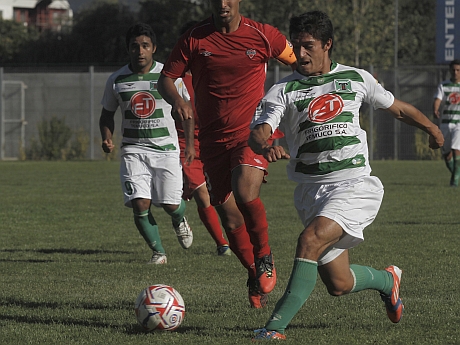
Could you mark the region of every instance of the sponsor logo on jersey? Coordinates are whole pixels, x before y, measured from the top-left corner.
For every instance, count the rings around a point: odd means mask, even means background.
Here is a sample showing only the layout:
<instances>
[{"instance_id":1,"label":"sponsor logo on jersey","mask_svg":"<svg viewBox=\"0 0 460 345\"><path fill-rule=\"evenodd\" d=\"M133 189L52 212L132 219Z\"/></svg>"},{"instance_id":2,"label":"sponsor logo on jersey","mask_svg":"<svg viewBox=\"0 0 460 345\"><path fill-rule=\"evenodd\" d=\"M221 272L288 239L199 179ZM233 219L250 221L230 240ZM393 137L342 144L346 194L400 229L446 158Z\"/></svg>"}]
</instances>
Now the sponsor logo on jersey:
<instances>
[{"instance_id":1,"label":"sponsor logo on jersey","mask_svg":"<svg viewBox=\"0 0 460 345\"><path fill-rule=\"evenodd\" d=\"M256 54L257 53L255 49L247 49L246 54L250 59L254 59L253 58Z\"/></svg>"},{"instance_id":2,"label":"sponsor logo on jersey","mask_svg":"<svg viewBox=\"0 0 460 345\"><path fill-rule=\"evenodd\" d=\"M335 88L336 92L345 93L352 93L353 91L351 85L351 80L347 79L336 79L335 81L334 79Z\"/></svg>"},{"instance_id":3,"label":"sponsor logo on jersey","mask_svg":"<svg viewBox=\"0 0 460 345\"><path fill-rule=\"evenodd\" d=\"M117 84L117 91L118 93L133 90L135 89L135 84L133 83L119 83L121 84Z\"/></svg>"},{"instance_id":4,"label":"sponsor logo on jersey","mask_svg":"<svg viewBox=\"0 0 460 345\"><path fill-rule=\"evenodd\" d=\"M297 92L304 94L306 95L304 96L311 96L313 94L312 90L313 92L313 88L308 88L306 89L298 90Z\"/></svg>"},{"instance_id":5,"label":"sponsor logo on jersey","mask_svg":"<svg viewBox=\"0 0 460 345\"><path fill-rule=\"evenodd\" d=\"M156 90L157 90L157 81L150 81L150 89L151 91Z\"/></svg>"},{"instance_id":6,"label":"sponsor logo on jersey","mask_svg":"<svg viewBox=\"0 0 460 345\"><path fill-rule=\"evenodd\" d=\"M328 121L334 118L342 112L344 105L342 98L337 95L333 94L324 94L312 100L309 105L307 111L309 120L314 123L323 123Z\"/></svg>"},{"instance_id":7,"label":"sponsor logo on jersey","mask_svg":"<svg viewBox=\"0 0 460 345\"><path fill-rule=\"evenodd\" d=\"M199 54L204 56L207 57L212 55L212 53L208 51L204 50L199 53Z\"/></svg>"},{"instance_id":8,"label":"sponsor logo on jersey","mask_svg":"<svg viewBox=\"0 0 460 345\"><path fill-rule=\"evenodd\" d=\"M449 94L448 99L450 104L455 104L453 105L460 104L460 94L456 92Z\"/></svg>"},{"instance_id":9,"label":"sponsor logo on jersey","mask_svg":"<svg viewBox=\"0 0 460 345\"><path fill-rule=\"evenodd\" d=\"M130 99L131 105L131 110L133 114L137 117L142 119L150 117L154 112L156 107L156 103L154 97L150 93L143 91L135 93Z\"/></svg>"}]
</instances>

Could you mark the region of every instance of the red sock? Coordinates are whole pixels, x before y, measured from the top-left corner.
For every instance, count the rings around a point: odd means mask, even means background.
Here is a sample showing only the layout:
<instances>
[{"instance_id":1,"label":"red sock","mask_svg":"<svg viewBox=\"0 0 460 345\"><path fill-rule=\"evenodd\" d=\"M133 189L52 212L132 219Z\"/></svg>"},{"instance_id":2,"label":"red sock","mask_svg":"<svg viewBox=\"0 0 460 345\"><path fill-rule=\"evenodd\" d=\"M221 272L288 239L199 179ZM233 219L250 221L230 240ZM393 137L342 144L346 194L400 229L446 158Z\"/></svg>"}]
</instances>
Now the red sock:
<instances>
[{"instance_id":1,"label":"red sock","mask_svg":"<svg viewBox=\"0 0 460 345\"><path fill-rule=\"evenodd\" d=\"M270 254L271 250L268 243L268 223L266 217L266 212L263 204L259 197L255 200L242 204L237 204L240 211L243 215L249 236L254 248L254 256L259 258Z\"/></svg>"},{"instance_id":2,"label":"red sock","mask_svg":"<svg viewBox=\"0 0 460 345\"><path fill-rule=\"evenodd\" d=\"M197 209L200 218L202 222L215 242L217 246L227 245L227 242L224 237L220 222L216 211L213 206L208 206L210 207L204 208L198 207Z\"/></svg>"},{"instance_id":3,"label":"red sock","mask_svg":"<svg viewBox=\"0 0 460 345\"><path fill-rule=\"evenodd\" d=\"M226 232L230 247L233 252L238 258L243 265L248 271L251 277L255 277L255 269L254 260L253 247L250 241L249 234L247 233L245 224L244 224L238 228L231 231Z\"/></svg>"}]
</instances>

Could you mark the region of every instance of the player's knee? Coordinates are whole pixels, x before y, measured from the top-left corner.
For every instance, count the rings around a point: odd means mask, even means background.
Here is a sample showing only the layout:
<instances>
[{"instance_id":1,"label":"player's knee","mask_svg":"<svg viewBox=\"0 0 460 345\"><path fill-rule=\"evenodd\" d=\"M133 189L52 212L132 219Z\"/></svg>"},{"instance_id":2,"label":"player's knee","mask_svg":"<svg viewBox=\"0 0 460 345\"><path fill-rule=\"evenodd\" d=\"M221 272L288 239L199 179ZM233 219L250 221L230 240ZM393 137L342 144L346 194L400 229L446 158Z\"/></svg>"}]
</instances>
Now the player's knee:
<instances>
[{"instance_id":1,"label":"player's knee","mask_svg":"<svg viewBox=\"0 0 460 345\"><path fill-rule=\"evenodd\" d=\"M352 287L349 283L344 281L340 281L340 282L337 281L326 285L328 293L332 296L337 297L342 296L347 294L351 292Z\"/></svg>"}]
</instances>

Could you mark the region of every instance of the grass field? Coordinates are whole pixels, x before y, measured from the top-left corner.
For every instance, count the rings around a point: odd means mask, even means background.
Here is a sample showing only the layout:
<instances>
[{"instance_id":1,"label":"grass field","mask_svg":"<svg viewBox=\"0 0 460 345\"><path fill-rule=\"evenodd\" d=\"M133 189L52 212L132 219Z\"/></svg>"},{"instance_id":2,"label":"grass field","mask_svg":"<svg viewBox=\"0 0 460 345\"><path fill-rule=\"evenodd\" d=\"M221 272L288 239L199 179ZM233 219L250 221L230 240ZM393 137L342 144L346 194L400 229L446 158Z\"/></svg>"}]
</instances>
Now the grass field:
<instances>
[{"instance_id":1,"label":"grass field","mask_svg":"<svg viewBox=\"0 0 460 345\"><path fill-rule=\"evenodd\" d=\"M0 344L250 344L253 329L263 326L277 300L283 293L291 270L296 239L301 229L292 201L293 184L286 179L284 161L270 165L269 183L263 186L262 193L270 226L270 241L277 265L278 283L270 298L269 307L262 310L250 309L247 299L246 274L236 257L217 257L213 241L199 221L194 203L188 203L187 215L194 232L194 245L185 251L178 244L168 218L161 209L153 209L168 256L168 265L154 267L146 264L151 254L134 226L130 210L123 206L118 177L118 162L0 162ZM374 174L382 179L386 192L381 210L376 220L365 232L366 241L350 252L352 262L382 268L395 263L404 270L401 293L406 309L402 322L394 326L387 318L384 307L376 291L366 291L337 298L329 296L320 279L310 298L286 330L287 344L343 345L364 344L460 344L460 299L458 293L460 270L458 247L460 243L460 190L448 186L449 174L442 161L377 161L372 164ZM186 302L186 317L180 328L174 332L144 333L137 324L133 312L133 305L137 295L144 287L154 283L170 284L180 292Z\"/></svg>"}]
</instances>

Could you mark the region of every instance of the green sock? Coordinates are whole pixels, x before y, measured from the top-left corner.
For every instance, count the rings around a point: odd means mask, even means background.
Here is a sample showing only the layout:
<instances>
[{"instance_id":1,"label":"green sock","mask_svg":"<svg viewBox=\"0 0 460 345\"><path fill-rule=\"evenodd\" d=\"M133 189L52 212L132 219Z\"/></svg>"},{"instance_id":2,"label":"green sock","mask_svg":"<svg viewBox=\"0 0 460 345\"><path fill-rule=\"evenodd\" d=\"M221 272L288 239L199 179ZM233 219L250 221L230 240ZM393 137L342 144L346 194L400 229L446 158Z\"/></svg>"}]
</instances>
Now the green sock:
<instances>
[{"instance_id":1,"label":"green sock","mask_svg":"<svg viewBox=\"0 0 460 345\"><path fill-rule=\"evenodd\" d=\"M151 210L147 210L140 213L134 213L134 220L137 228L150 248L155 251L165 253L165 251L162 245L160 237L159 232L158 226L155 220L150 211Z\"/></svg>"},{"instance_id":2,"label":"green sock","mask_svg":"<svg viewBox=\"0 0 460 345\"><path fill-rule=\"evenodd\" d=\"M446 166L451 173L453 173L454 169L454 160L452 156L450 159L450 160L445 159L445 162Z\"/></svg>"},{"instance_id":3,"label":"green sock","mask_svg":"<svg viewBox=\"0 0 460 345\"><path fill-rule=\"evenodd\" d=\"M183 219L185 214L186 205L183 199L181 202L179 206L175 211L171 212L166 211L171 217L173 226L176 227L178 226Z\"/></svg>"},{"instance_id":4,"label":"green sock","mask_svg":"<svg viewBox=\"0 0 460 345\"><path fill-rule=\"evenodd\" d=\"M454 167L452 173L451 184L457 186L458 186L460 178L460 157L455 157L454 162Z\"/></svg>"},{"instance_id":5,"label":"green sock","mask_svg":"<svg viewBox=\"0 0 460 345\"><path fill-rule=\"evenodd\" d=\"M390 294L393 286L393 280L392 275L388 272L384 270L377 270L371 267L352 264L351 263L350 268L355 279L355 284L351 292L356 292L361 291L367 289L372 289L377 290L386 294Z\"/></svg>"},{"instance_id":6,"label":"green sock","mask_svg":"<svg viewBox=\"0 0 460 345\"><path fill-rule=\"evenodd\" d=\"M288 285L284 294L277 303L273 312L269 320L264 327L268 330L275 330L283 335L286 327L305 302L315 287L318 272L317 269L317 262L296 257Z\"/></svg>"}]
</instances>

